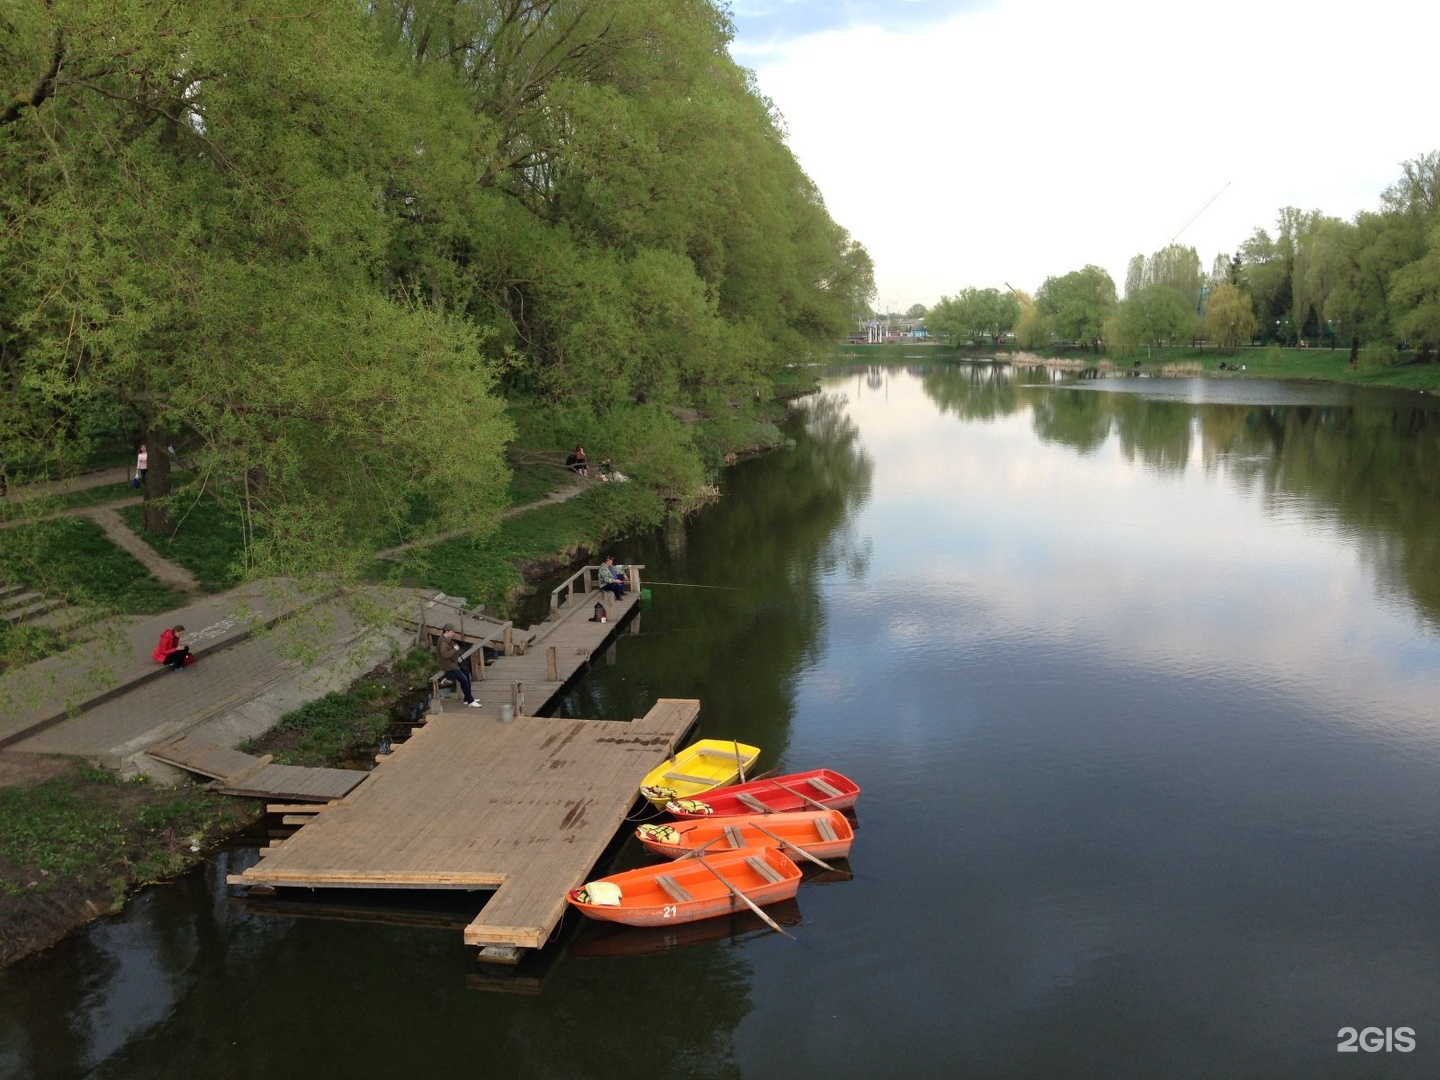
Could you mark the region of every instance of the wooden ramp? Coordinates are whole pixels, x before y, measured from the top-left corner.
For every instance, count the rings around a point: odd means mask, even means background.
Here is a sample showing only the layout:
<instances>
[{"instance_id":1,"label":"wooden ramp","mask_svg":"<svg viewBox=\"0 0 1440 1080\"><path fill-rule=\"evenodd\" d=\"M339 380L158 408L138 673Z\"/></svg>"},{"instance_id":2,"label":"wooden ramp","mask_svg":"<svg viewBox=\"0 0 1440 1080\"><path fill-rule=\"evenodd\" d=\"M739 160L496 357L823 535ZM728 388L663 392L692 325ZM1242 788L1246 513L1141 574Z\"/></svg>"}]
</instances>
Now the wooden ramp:
<instances>
[{"instance_id":1,"label":"wooden ramp","mask_svg":"<svg viewBox=\"0 0 1440 1080\"><path fill-rule=\"evenodd\" d=\"M644 775L669 755L698 718L699 702L687 699L660 699L644 718L626 723L522 716L507 724L481 710L454 710L434 718L367 775L366 781L290 838L271 848L256 865L227 879L229 884L303 887L497 889L464 934L466 944L531 949L542 947L565 911L565 891L582 884L622 824Z\"/></svg>"},{"instance_id":2,"label":"wooden ramp","mask_svg":"<svg viewBox=\"0 0 1440 1080\"><path fill-rule=\"evenodd\" d=\"M327 802L340 798L356 787L369 774L361 771L330 768L314 768L273 764L270 754L259 757L234 750L218 748L188 734L147 749L146 753L162 761L211 778L210 788L223 794L292 799L302 802Z\"/></svg>"}]
</instances>

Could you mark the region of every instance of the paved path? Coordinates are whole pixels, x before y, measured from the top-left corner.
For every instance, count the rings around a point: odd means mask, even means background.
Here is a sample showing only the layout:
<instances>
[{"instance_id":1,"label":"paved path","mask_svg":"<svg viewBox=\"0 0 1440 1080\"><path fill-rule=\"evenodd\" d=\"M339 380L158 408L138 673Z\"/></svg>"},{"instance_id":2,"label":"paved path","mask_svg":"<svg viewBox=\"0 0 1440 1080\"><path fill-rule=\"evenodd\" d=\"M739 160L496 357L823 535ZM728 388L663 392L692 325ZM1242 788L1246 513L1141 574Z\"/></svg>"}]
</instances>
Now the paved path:
<instances>
[{"instance_id":1,"label":"paved path","mask_svg":"<svg viewBox=\"0 0 1440 1080\"><path fill-rule=\"evenodd\" d=\"M175 676L149 656L163 629L178 624L188 627L184 639L199 658L248 638L258 628L268 625L312 601L282 581L251 584L200 599L182 608L159 615L119 617L87 630L94 638L81 651L73 650L0 675L0 748L8 747L157 678L187 679L190 672Z\"/></svg>"}]
</instances>

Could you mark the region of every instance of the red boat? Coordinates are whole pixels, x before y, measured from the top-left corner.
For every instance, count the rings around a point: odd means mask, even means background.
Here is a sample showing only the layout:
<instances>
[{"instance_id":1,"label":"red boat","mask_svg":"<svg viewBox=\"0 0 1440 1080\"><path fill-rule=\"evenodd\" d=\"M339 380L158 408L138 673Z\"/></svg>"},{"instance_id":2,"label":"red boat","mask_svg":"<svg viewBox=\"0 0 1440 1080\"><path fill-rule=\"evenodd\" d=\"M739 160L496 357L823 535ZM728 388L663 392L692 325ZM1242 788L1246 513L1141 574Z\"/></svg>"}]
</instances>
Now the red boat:
<instances>
[{"instance_id":1,"label":"red boat","mask_svg":"<svg viewBox=\"0 0 1440 1080\"><path fill-rule=\"evenodd\" d=\"M665 809L676 817L689 818L716 816L738 816L822 809L844 809L854 806L860 793L860 787L842 774L826 769L793 773L710 790L701 797L673 800L667 803Z\"/></svg>"},{"instance_id":2,"label":"red boat","mask_svg":"<svg viewBox=\"0 0 1440 1080\"><path fill-rule=\"evenodd\" d=\"M695 921L749 909L745 899L758 906L795 898L802 876L799 867L773 847L737 849L631 870L593 881L566 894L567 901L591 918L635 926L661 926Z\"/></svg>"}]
</instances>

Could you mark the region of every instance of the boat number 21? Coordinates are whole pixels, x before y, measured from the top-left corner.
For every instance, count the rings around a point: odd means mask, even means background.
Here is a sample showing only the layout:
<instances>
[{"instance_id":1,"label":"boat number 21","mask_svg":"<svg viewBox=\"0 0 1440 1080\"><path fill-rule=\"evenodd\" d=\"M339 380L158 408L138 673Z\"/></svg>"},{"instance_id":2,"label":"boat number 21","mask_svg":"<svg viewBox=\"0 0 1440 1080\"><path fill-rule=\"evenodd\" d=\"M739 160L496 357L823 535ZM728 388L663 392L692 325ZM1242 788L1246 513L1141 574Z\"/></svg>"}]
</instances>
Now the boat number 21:
<instances>
[{"instance_id":1,"label":"boat number 21","mask_svg":"<svg viewBox=\"0 0 1440 1080\"><path fill-rule=\"evenodd\" d=\"M1367 1052L1385 1051L1412 1052L1415 1046L1414 1029L1409 1027L1384 1028L1368 1027L1358 1031L1353 1027L1343 1027L1337 1032L1338 1041L1337 1052L1356 1052L1361 1049Z\"/></svg>"},{"instance_id":2,"label":"boat number 21","mask_svg":"<svg viewBox=\"0 0 1440 1080\"><path fill-rule=\"evenodd\" d=\"M671 904L667 904L662 906L662 918L667 919L673 918L677 915L678 905Z\"/></svg>"}]
</instances>

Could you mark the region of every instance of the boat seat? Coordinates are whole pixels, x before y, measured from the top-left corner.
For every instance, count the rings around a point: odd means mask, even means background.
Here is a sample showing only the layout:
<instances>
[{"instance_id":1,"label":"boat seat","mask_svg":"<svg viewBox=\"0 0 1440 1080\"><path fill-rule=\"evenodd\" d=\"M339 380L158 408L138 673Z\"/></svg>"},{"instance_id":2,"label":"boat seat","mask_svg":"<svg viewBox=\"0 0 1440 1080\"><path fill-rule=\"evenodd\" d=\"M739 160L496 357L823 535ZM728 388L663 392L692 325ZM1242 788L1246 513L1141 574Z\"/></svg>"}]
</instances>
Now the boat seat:
<instances>
[{"instance_id":1,"label":"boat seat","mask_svg":"<svg viewBox=\"0 0 1440 1080\"><path fill-rule=\"evenodd\" d=\"M808 779L808 783L823 794L832 797L838 797L842 795L841 791L821 778L812 777Z\"/></svg>"},{"instance_id":2,"label":"boat seat","mask_svg":"<svg viewBox=\"0 0 1440 1080\"><path fill-rule=\"evenodd\" d=\"M758 813L772 813L771 808L767 806L762 802L749 793L741 792L734 795L737 800L752 810Z\"/></svg>"},{"instance_id":3,"label":"boat seat","mask_svg":"<svg viewBox=\"0 0 1440 1080\"><path fill-rule=\"evenodd\" d=\"M723 832L730 846L737 849L746 846L740 828L735 826L725 826Z\"/></svg>"},{"instance_id":4,"label":"boat seat","mask_svg":"<svg viewBox=\"0 0 1440 1080\"><path fill-rule=\"evenodd\" d=\"M689 892L669 875L656 875L655 881L678 903L692 902L693 898Z\"/></svg>"},{"instance_id":5,"label":"boat seat","mask_svg":"<svg viewBox=\"0 0 1440 1080\"><path fill-rule=\"evenodd\" d=\"M676 772L668 772L663 775L663 779L674 780L711 786L715 785L715 779L702 777Z\"/></svg>"},{"instance_id":6,"label":"boat seat","mask_svg":"<svg viewBox=\"0 0 1440 1080\"><path fill-rule=\"evenodd\" d=\"M828 842L834 842L838 839L831 821L826 817L819 817L815 819L815 826L817 831L822 839Z\"/></svg>"},{"instance_id":7,"label":"boat seat","mask_svg":"<svg viewBox=\"0 0 1440 1080\"><path fill-rule=\"evenodd\" d=\"M783 880L783 876L760 856L749 856L745 861L755 872L771 883L777 883Z\"/></svg>"},{"instance_id":8,"label":"boat seat","mask_svg":"<svg viewBox=\"0 0 1440 1080\"><path fill-rule=\"evenodd\" d=\"M731 750L720 750L712 748L700 748L694 751L698 756L714 757L729 761L742 760L748 760L746 756Z\"/></svg>"}]
</instances>

